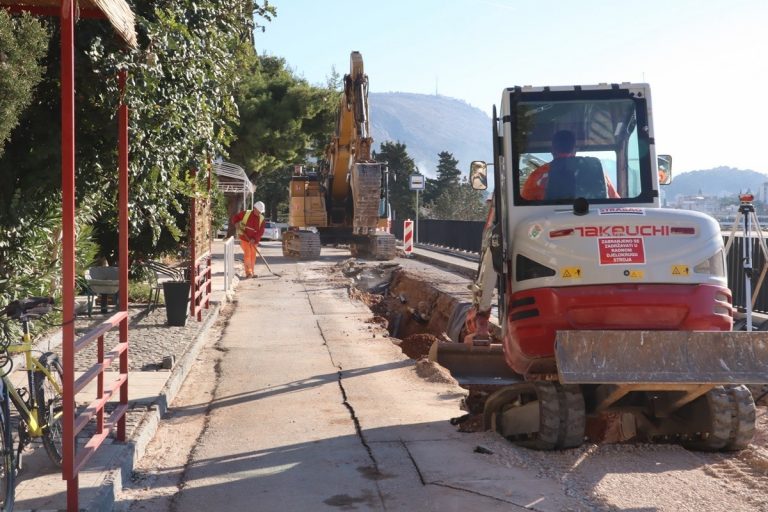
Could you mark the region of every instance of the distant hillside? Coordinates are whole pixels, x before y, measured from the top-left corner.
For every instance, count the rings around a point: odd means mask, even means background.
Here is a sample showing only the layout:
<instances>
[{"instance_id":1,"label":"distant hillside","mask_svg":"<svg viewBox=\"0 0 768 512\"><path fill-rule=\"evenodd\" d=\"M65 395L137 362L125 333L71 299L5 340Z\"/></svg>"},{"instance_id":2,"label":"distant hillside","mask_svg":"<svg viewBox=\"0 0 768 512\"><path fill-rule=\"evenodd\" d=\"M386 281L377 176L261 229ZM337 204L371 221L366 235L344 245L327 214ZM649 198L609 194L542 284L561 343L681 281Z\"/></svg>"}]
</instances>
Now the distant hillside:
<instances>
[{"instance_id":1,"label":"distant hillside","mask_svg":"<svg viewBox=\"0 0 768 512\"><path fill-rule=\"evenodd\" d=\"M459 162L458 167L466 176L471 160L482 160L491 161L492 156L491 133L491 119L485 112L462 101L444 96L397 92L395 93L369 93L369 103L371 127L375 151L385 141L401 142L406 145L408 153L414 160L422 173L434 177L438 159L438 152L449 151Z\"/></svg>"},{"instance_id":2,"label":"distant hillside","mask_svg":"<svg viewBox=\"0 0 768 512\"><path fill-rule=\"evenodd\" d=\"M743 170L727 167L718 167L713 169L693 171L675 175L673 170L673 180L671 184L662 188L668 200L672 200L678 195L696 195L701 194L707 196L735 196L741 192L751 191L761 200L765 200L763 189L764 184L768 183L768 175L751 170Z\"/></svg>"},{"instance_id":3,"label":"distant hillside","mask_svg":"<svg viewBox=\"0 0 768 512\"><path fill-rule=\"evenodd\" d=\"M450 151L459 162L459 168L465 176L468 172L469 162L478 159L492 161L491 120L485 112L457 99L436 95L394 92L390 93L369 93L369 102L371 126L375 150L384 141L398 141L406 144L409 155L414 159L421 172L431 177L435 175L439 152ZM768 182L768 175L751 170L743 170L727 167L673 174L673 183L661 189L668 200L673 200L678 195L735 196L741 192L752 191L759 200L765 201L764 184Z\"/></svg>"}]
</instances>

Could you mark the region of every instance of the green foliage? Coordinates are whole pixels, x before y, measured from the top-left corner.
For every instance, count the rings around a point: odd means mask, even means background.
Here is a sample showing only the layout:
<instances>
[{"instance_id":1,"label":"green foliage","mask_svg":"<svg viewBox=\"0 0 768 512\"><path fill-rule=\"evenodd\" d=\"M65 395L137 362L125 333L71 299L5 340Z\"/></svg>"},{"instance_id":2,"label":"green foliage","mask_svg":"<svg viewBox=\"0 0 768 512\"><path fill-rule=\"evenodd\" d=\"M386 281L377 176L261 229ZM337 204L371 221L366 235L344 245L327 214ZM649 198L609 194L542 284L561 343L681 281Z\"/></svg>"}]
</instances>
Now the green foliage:
<instances>
[{"instance_id":1,"label":"green foliage","mask_svg":"<svg viewBox=\"0 0 768 512\"><path fill-rule=\"evenodd\" d=\"M130 108L130 245L135 254L150 255L175 252L187 227L188 209L194 188L189 169L204 168L208 160L225 152L238 116L234 93L248 58L253 56L252 31L258 27L253 18L268 20L277 12L272 5L245 0L136 0L131 3L137 18L140 49L128 52L120 46L107 22L81 19L76 30L76 165L78 222L78 271L84 270L97 255L107 256L111 264L116 262L117 234L117 145L118 69L129 71L125 99ZM59 24L52 24L47 55L44 32L34 19L23 17L10 21L0 9L0 113L1 130L13 130L0 163L0 301L57 289L60 260L61 191L59 39ZM24 91L31 90L42 69L44 73L31 102ZM35 67L37 54L44 55L41 66ZM7 31L15 26L23 28L14 32ZM98 252L92 240L99 240ZM0 141L7 136L0 130Z\"/></svg>"},{"instance_id":2,"label":"green foliage","mask_svg":"<svg viewBox=\"0 0 768 512\"><path fill-rule=\"evenodd\" d=\"M256 199L265 202L268 218L276 218L280 209L287 210L288 186L293 165L304 164L322 157L325 146L330 140L333 132L337 92L329 87L316 87L295 76L281 57L266 56L256 56L248 61L245 76L237 90L235 96L240 116L239 126L235 128L235 138L229 148L230 160L255 175Z\"/></svg>"},{"instance_id":3,"label":"green foliage","mask_svg":"<svg viewBox=\"0 0 768 512\"><path fill-rule=\"evenodd\" d=\"M379 152L374 152L373 157L377 162L387 162L390 175L390 203L395 214L395 220L415 219L415 193L409 189L409 176L416 173L417 169L413 160L407 153L406 145L400 142L385 141L381 144Z\"/></svg>"},{"instance_id":4,"label":"green foliage","mask_svg":"<svg viewBox=\"0 0 768 512\"><path fill-rule=\"evenodd\" d=\"M0 231L0 306L6 304L12 300L33 296L58 296L60 288L61 262L62 261L60 195L56 195L35 204L29 204L20 192L15 195L10 209L12 218L6 220L5 228ZM87 208L83 208L78 211L75 221L76 226L76 257L75 262L77 275L82 275L87 267L92 266L100 249L93 239L92 212Z\"/></svg>"},{"instance_id":5,"label":"green foliage","mask_svg":"<svg viewBox=\"0 0 768 512\"><path fill-rule=\"evenodd\" d=\"M137 21L143 50L129 54L117 52L105 37L95 37L91 45L89 55L99 66L99 75L108 76L123 67L128 70L127 102L131 109L131 234L141 246L135 248L145 254L165 250L184 234L191 190L189 171L193 168L204 168L207 159L223 153L232 136L231 126L237 121L237 108L233 96L238 79L239 66L249 53L253 6L239 0L180 0L159 2L136 2ZM107 87L106 101L117 97L116 85L113 80Z\"/></svg>"},{"instance_id":6,"label":"green foliage","mask_svg":"<svg viewBox=\"0 0 768 512\"><path fill-rule=\"evenodd\" d=\"M17 125L20 115L32 100L34 88L42 78L43 68L39 61L45 54L47 43L47 33L39 21L27 14L12 18L4 9L0 9L0 157L13 128Z\"/></svg>"},{"instance_id":7,"label":"green foliage","mask_svg":"<svg viewBox=\"0 0 768 512\"><path fill-rule=\"evenodd\" d=\"M4 220L4 227L0 231L0 306L13 300L27 297L48 295L57 288L57 279L60 273L60 260L58 251L60 223L59 208L60 198L55 196L31 206L25 199L20 190L12 196L12 203L8 209L10 219Z\"/></svg>"},{"instance_id":8,"label":"green foliage","mask_svg":"<svg viewBox=\"0 0 768 512\"><path fill-rule=\"evenodd\" d=\"M435 201L428 204L425 208L428 218L446 220L484 221L487 215L488 209L484 191L473 190L465 177L462 182L454 186L450 186L443 190Z\"/></svg>"},{"instance_id":9,"label":"green foliage","mask_svg":"<svg viewBox=\"0 0 768 512\"><path fill-rule=\"evenodd\" d=\"M427 179L424 197L424 202L426 203L434 201L443 193L448 189L458 187L460 183L461 172L458 168L458 161L454 158L453 154L447 151L443 151L438 154L438 162L435 179Z\"/></svg>"}]
</instances>

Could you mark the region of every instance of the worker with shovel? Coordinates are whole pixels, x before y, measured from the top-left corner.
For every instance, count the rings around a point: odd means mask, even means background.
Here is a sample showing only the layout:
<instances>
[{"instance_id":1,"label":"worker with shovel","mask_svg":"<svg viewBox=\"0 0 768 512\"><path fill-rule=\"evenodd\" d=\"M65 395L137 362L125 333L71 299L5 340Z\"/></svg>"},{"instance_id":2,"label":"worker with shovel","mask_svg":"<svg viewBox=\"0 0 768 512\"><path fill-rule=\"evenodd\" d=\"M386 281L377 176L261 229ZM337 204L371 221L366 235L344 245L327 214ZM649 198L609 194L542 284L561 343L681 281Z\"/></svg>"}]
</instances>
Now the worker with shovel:
<instances>
[{"instance_id":1,"label":"worker with shovel","mask_svg":"<svg viewBox=\"0 0 768 512\"><path fill-rule=\"evenodd\" d=\"M265 229L265 219L263 214L265 207L263 202L257 201L252 210L244 210L234 215L231 219L232 224L236 226L242 249L244 258L244 269L246 278L254 277L254 269L257 252L257 247Z\"/></svg>"}]
</instances>

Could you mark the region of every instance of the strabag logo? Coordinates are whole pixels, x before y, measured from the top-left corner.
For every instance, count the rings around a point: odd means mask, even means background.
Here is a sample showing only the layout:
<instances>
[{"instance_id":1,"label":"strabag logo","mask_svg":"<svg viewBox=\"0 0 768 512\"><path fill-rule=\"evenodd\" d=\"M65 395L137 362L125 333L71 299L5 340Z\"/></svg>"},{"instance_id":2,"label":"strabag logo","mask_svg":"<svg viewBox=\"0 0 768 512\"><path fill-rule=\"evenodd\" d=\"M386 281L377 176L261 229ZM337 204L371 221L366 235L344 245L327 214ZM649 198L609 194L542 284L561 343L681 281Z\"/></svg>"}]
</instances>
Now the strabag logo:
<instances>
[{"instance_id":1,"label":"strabag logo","mask_svg":"<svg viewBox=\"0 0 768 512\"><path fill-rule=\"evenodd\" d=\"M613 237L636 236L670 236L670 226L644 225L631 226L629 225L614 225L612 226L581 226L573 228L581 237Z\"/></svg>"},{"instance_id":2,"label":"strabag logo","mask_svg":"<svg viewBox=\"0 0 768 512\"><path fill-rule=\"evenodd\" d=\"M598 215L645 215L645 209L641 208L621 207L614 208L602 208L598 209Z\"/></svg>"}]
</instances>

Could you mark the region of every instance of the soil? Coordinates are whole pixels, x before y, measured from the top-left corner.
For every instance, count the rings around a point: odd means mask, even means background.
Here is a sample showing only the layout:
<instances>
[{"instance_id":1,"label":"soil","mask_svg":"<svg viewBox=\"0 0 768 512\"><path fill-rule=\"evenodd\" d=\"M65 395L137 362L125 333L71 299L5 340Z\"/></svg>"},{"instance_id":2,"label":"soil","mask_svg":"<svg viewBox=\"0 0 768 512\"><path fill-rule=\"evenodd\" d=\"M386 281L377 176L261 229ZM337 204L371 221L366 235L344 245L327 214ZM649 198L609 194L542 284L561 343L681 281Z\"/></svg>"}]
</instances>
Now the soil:
<instances>
[{"instance_id":1,"label":"soil","mask_svg":"<svg viewBox=\"0 0 768 512\"><path fill-rule=\"evenodd\" d=\"M426 358L422 358L416 361L416 374L428 382L450 384L457 385L457 383L447 370L439 365L430 361Z\"/></svg>"},{"instance_id":2,"label":"soil","mask_svg":"<svg viewBox=\"0 0 768 512\"><path fill-rule=\"evenodd\" d=\"M435 336L430 334L413 334L403 339L399 346L405 355L412 359L418 359L427 356L432 345L436 342L442 341Z\"/></svg>"}]
</instances>

